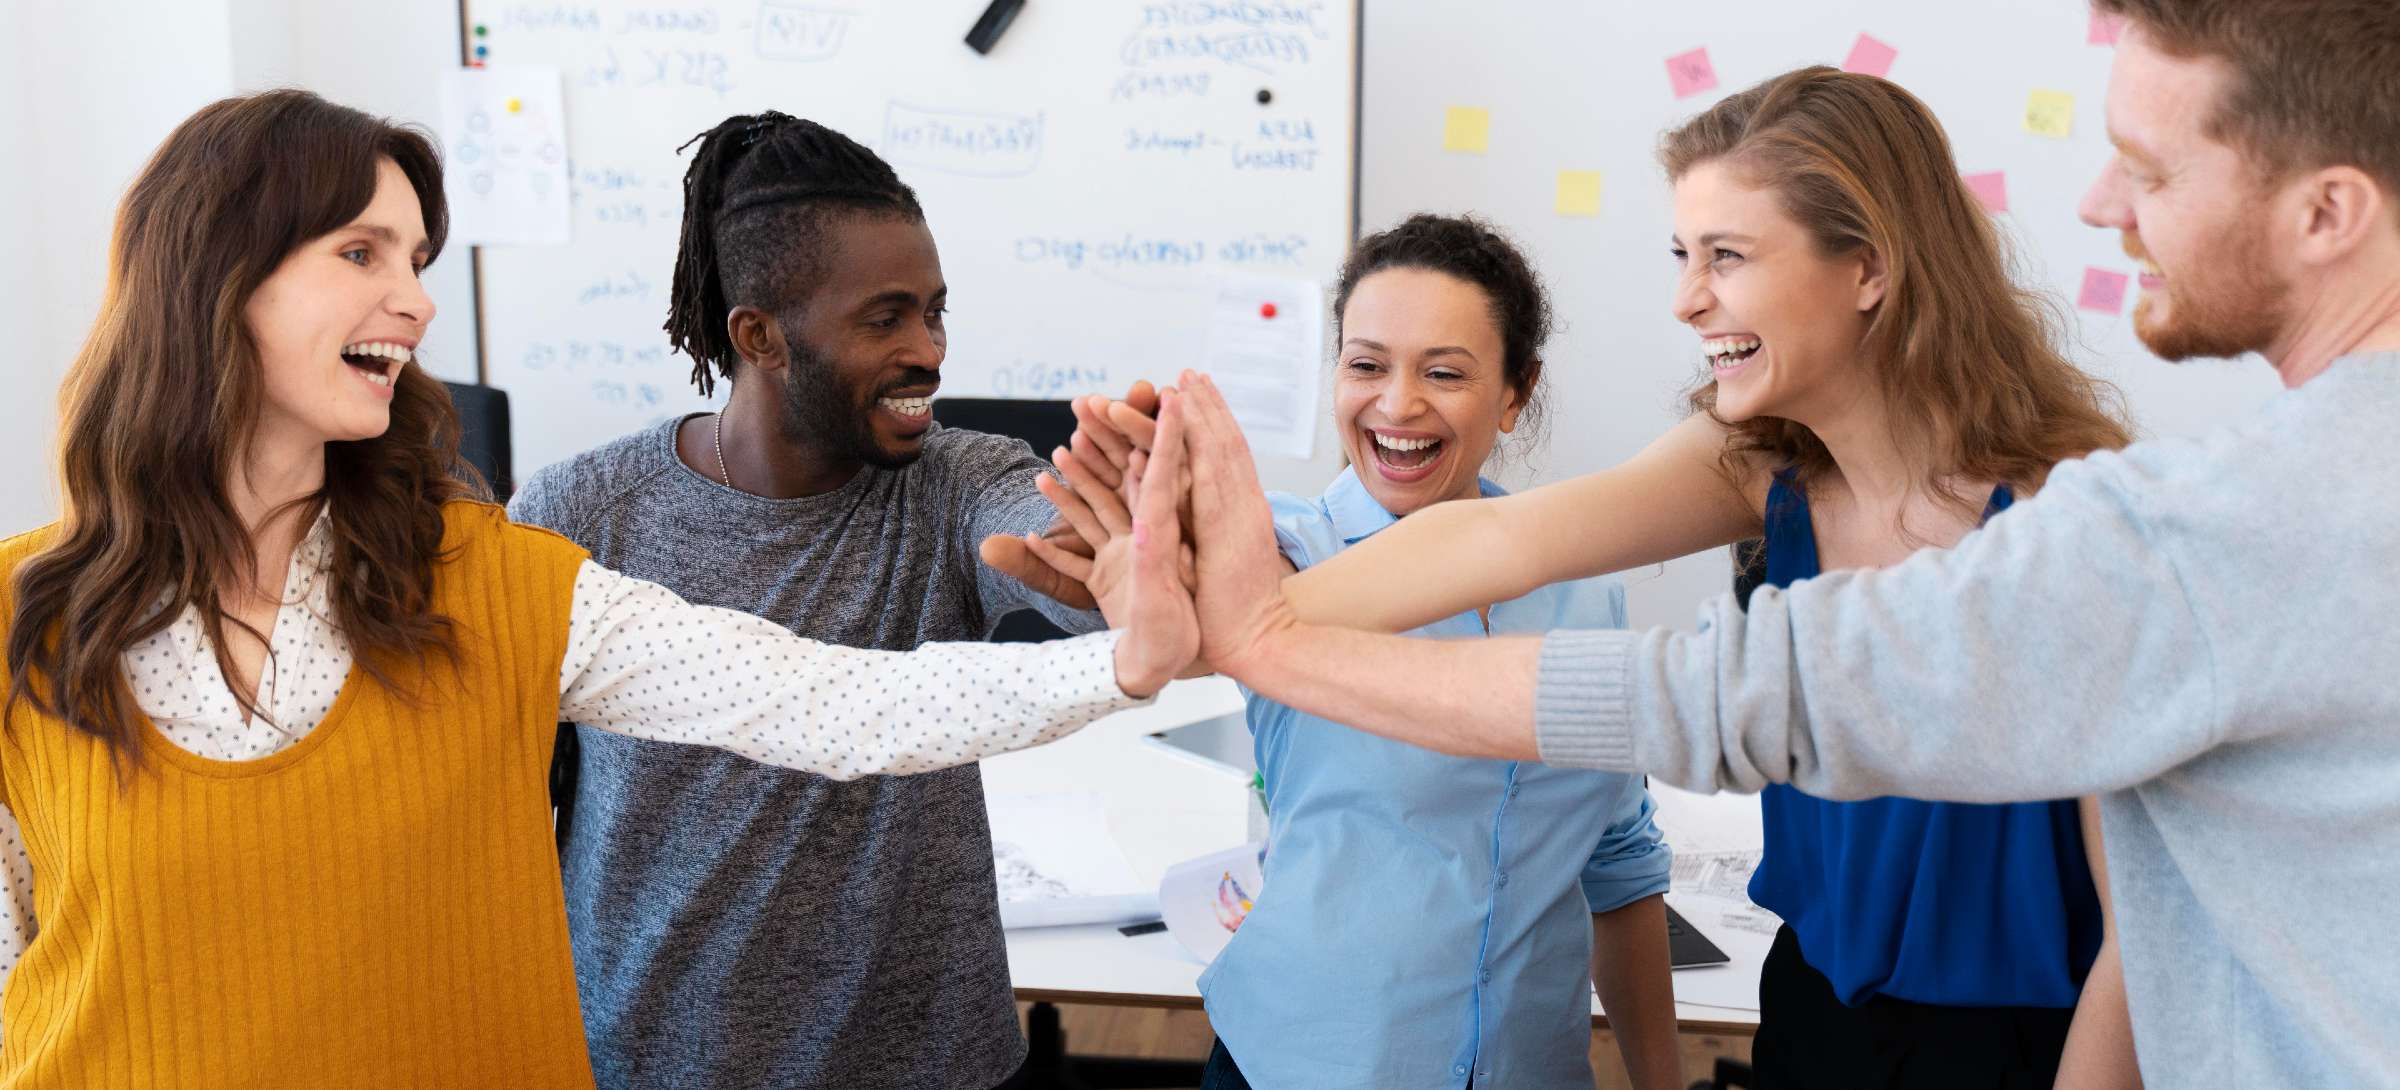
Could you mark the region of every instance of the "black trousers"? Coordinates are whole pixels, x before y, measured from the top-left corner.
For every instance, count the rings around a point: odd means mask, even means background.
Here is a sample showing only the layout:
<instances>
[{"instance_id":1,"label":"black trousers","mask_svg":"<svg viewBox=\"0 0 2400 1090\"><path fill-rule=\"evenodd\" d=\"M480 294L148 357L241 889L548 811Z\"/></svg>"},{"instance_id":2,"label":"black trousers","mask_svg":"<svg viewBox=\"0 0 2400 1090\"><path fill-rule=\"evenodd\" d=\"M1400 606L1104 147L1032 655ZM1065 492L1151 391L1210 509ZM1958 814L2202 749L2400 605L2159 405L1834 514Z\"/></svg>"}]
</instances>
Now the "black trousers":
<instances>
[{"instance_id":1,"label":"black trousers","mask_svg":"<svg viewBox=\"0 0 2400 1090\"><path fill-rule=\"evenodd\" d=\"M1199 1090L1252 1090L1250 1085L1220 1040L1213 1042L1211 1053L1206 1064ZM1467 1089L1472 1090L1472 1078Z\"/></svg>"},{"instance_id":2,"label":"black trousers","mask_svg":"<svg viewBox=\"0 0 2400 1090\"><path fill-rule=\"evenodd\" d=\"M1855 1008L1841 1003L1828 979L1804 961L1795 934L1787 926L1779 932L1764 964L1760 987L1761 1023L1754 1043L1753 1066L1761 1090L2046 1090L2053 1085L2073 1011L2058 1008L1937 1006L1878 996Z\"/></svg>"}]
</instances>

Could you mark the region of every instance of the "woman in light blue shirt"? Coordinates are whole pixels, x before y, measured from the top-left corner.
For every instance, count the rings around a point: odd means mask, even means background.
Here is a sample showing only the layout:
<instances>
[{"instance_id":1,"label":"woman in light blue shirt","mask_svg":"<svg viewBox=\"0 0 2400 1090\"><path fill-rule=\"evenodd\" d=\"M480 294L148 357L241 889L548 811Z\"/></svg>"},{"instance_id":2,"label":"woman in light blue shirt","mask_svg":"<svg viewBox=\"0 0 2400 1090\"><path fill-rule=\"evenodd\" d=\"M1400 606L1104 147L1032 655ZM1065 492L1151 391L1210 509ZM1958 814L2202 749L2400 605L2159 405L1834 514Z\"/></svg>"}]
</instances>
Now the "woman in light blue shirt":
<instances>
[{"instance_id":1,"label":"woman in light blue shirt","mask_svg":"<svg viewBox=\"0 0 2400 1090\"><path fill-rule=\"evenodd\" d=\"M1595 980L1638 1088L1680 1087L1662 897L1670 864L1641 781L1627 776L1443 756L1327 722L1253 695L1247 707L1272 822L1264 888L1252 912L1201 981L1218 1038L1204 1088L1407 1090L1466 1087L1589 1090L1589 991ZM1334 304L1339 340L1334 416L1351 464L1319 497L1272 496L1281 551L1297 570L1321 561L1413 512L1440 501L1500 492L1477 473L1504 434L1532 425L1550 312L1540 284L1520 252L1475 220L1421 215L1361 242L1344 268ZM1417 634L1451 638L1625 625L1622 587L1608 578L1558 584L1424 627Z\"/></svg>"}]
</instances>

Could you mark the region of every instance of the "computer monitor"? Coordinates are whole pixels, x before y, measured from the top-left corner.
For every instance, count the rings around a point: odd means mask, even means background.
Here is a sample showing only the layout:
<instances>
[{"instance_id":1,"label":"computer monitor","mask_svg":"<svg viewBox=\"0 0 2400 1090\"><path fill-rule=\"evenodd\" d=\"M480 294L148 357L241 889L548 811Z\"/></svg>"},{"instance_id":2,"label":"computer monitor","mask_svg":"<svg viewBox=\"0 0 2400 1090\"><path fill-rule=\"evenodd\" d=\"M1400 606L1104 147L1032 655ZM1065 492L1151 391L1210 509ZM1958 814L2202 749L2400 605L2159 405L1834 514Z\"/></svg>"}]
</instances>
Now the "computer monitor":
<instances>
[{"instance_id":1,"label":"computer monitor","mask_svg":"<svg viewBox=\"0 0 2400 1090\"><path fill-rule=\"evenodd\" d=\"M1041 457L1046 459L1051 451L1068 444L1076 426L1069 401L940 397L933 402L933 416L939 425L1022 439ZM1018 609L1002 618L990 638L991 642L1039 642L1069 635L1036 612Z\"/></svg>"}]
</instances>

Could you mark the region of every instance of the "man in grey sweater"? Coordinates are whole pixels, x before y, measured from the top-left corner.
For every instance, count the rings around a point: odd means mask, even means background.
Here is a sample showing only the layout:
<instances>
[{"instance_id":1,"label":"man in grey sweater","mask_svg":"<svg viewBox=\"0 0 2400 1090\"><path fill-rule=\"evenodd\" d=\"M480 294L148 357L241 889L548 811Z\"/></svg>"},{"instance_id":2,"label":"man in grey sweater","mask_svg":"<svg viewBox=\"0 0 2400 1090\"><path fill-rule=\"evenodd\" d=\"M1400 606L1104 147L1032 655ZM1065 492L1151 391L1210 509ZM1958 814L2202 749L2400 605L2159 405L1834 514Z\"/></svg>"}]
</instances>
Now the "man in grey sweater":
<instances>
[{"instance_id":1,"label":"man in grey sweater","mask_svg":"<svg viewBox=\"0 0 2400 1090\"><path fill-rule=\"evenodd\" d=\"M1926 551L1889 570L1836 573L1704 607L1699 632L1577 632L1446 644L1297 624L1281 601L1253 471L1220 394L1199 380L1163 414L1157 443L1189 451L1204 655L1238 680L1282 703L1445 752L1647 773L1688 789L1749 791L1779 781L1837 800L1890 794L1981 803L2100 794L2135 1044L2147 1084L2168 1087L2400 1086L2400 610L2400 204L2400 7L2385 0L2099 0L2102 9L2131 17L2112 72L2107 121L2119 152L2084 202L2086 221L2117 231L2150 271L2135 321L2143 340L2167 359L2264 353L2289 390L2256 417L2197 440L2158 440L2060 465L2039 492L1947 552Z\"/></svg>"},{"instance_id":2,"label":"man in grey sweater","mask_svg":"<svg viewBox=\"0 0 2400 1090\"><path fill-rule=\"evenodd\" d=\"M668 422L540 471L513 500L510 515L569 535L606 567L666 585L689 601L753 613L815 640L879 650L983 638L1003 613L1032 604L1072 631L1099 628L1099 616L1058 606L978 563L982 538L1044 530L1056 514L1033 484L1044 467L1022 441L935 427L928 412L946 350L944 278L915 196L873 152L809 122L771 114L734 118L705 136L693 158L669 331L705 394L719 375L734 383L725 411ZM978 768L838 782L725 754L585 728L561 864L594 1071L602 1087L988 1090L1008 1077L1024 1056L997 913L993 862Z\"/></svg>"}]
</instances>

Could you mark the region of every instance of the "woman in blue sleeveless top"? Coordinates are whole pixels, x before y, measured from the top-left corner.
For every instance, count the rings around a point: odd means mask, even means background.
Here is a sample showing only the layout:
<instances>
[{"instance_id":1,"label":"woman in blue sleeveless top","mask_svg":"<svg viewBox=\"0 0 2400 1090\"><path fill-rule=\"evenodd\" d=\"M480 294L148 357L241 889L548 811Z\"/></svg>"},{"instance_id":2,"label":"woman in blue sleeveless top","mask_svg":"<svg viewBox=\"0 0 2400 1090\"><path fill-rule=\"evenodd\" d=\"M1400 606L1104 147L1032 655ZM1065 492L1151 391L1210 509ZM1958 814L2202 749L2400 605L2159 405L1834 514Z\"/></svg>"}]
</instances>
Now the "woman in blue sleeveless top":
<instances>
[{"instance_id":1,"label":"woman in blue sleeveless top","mask_svg":"<svg viewBox=\"0 0 2400 1090\"><path fill-rule=\"evenodd\" d=\"M2051 1086L2083 982L2103 940L2094 871L2099 870L2097 845L2082 843L2083 824L2075 802L1974 805L1887 798L1848 802L1821 801L1779 783L1761 793L1767 850L1749 888L1753 900L1786 920L1762 973L1762 1023L1753 1056L1764 1086ZM1744 602L1757 585L1785 587L1823 571L1807 491L1784 470L1770 482L1764 513L1764 536L1736 583ZM1987 521L2014 502L2011 487L1995 485L1978 521Z\"/></svg>"},{"instance_id":2,"label":"woman in blue sleeveless top","mask_svg":"<svg viewBox=\"0 0 2400 1090\"><path fill-rule=\"evenodd\" d=\"M1690 398L1694 414L1623 465L1505 498L1435 505L1285 580L1286 603L1302 621L1400 632L1549 583L1634 568L1765 534L1770 577L1783 583L1828 569L1890 566L1922 546L1946 547L2042 483L2055 462L2128 442L2111 390L2064 359L2050 304L2013 286L1999 236L1961 180L1938 121L1908 92L1879 78L1810 67L1730 97L1666 136L1661 154L1674 187L1675 316L1696 332L1703 377ZM1887 799L1833 804L1777 788L1763 801L1768 846L1752 896L1787 920L1764 974L1755 1056L1765 1088L2050 1086L2129 1084L2134 1070L2121 984L2095 881L2097 831L2072 802L1986 807ZM1111 417L1138 442L1144 432L1120 410Z\"/></svg>"}]
</instances>

